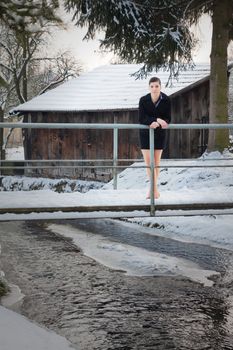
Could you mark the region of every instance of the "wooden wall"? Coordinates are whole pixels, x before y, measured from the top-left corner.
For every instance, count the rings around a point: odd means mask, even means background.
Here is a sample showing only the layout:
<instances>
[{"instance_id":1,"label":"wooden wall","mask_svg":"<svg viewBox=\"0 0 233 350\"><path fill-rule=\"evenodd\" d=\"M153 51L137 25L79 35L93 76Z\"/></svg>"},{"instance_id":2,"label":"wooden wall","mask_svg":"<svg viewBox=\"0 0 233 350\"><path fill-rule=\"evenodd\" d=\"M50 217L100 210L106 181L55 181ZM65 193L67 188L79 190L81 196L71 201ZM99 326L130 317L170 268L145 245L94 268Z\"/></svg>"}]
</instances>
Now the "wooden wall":
<instances>
[{"instance_id":1,"label":"wooden wall","mask_svg":"<svg viewBox=\"0 0 233 350\"><path fill-rule=\"evenodd\" d=\"M68 159L72 160L79 159L112 159L113 155L113 130L96 129L81 129L77 130L65 129L33 129L32 131L24 130L25 139L24 143L25 147L25 159ZM25 119L34 122L43 122L54 123L58 122L71 123L138 123L138 110L133 111L117 112L89 112L77 113L73 112L65 113L33 113ZM61 177L65 176L72 177L87 178L95 180L108 181L112 178L112 171L110 168L92 169L81 169L79 166L76 170L68 169L63 169L37 170L36 175L55 177ZM119 130L118 145L118 159L135 159L141 157L141 153L139 145L138 130ZM110 165L113 162L103 163L98 164ZM35 171L29 171L28 174L35 174ZM93 162L87 165L93 165Z\"/></svg>"},{"instance_id":2,"label":"wooden wall","mask_svg":"<svg viewBox=\"0 0 233 350\"><path fill-rule=\"evenodd\" d=\"M208 123L209 119L209 81L207 80L192 89L185 89L182 93L178 93L171 96L172 108L172 123ZM169 158L191 158L199 156L203 153L206 148L208 141L208 130L169 130Z\"/></svg>"}]
</instances>

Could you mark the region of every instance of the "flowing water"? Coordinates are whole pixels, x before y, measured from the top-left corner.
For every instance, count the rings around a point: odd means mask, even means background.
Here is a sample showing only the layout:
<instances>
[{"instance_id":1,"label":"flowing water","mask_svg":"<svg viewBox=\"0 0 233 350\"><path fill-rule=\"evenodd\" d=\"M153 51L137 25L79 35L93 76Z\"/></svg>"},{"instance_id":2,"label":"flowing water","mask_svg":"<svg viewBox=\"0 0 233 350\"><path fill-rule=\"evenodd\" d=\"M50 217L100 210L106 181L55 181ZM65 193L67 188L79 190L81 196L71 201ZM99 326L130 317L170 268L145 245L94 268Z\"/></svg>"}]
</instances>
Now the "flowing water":
<instances>
[{"instance_id":1,"label":"flowing water","mask_svg":"<svg viewBox=\"0 0 233 350\"><path fill-rule=\"evenodd\" d=\"M210 349L233 349L233 256L230 250L199 243L178 241L146 230L142 230L134 225L126 225L114 220L74 220L61 222L47 223L21 222L1 223L0 232L1 253L0 258L0 270L4 271L8 281L19 286L25 297L18 303L12 306L18 312L66 337L76 349L87 350L134 349L145 350L187 349L191 350ZM131 249L142 249L143 255L159 254L188 260L192 264L199 266L200 270L211 270L217 272L211 278L211 285L206 286L185 276L168 274L160 275L154 271L154 275L130 275L120 270L110 268L87 256L70 239L54 232L58 227L69 230L71 226L81 240L85 233L92 244L94 237L105 241L104 249L110 249L113 245L118 245L118 250L126 246L130 254Z\"/></svg>"}]
</instances>

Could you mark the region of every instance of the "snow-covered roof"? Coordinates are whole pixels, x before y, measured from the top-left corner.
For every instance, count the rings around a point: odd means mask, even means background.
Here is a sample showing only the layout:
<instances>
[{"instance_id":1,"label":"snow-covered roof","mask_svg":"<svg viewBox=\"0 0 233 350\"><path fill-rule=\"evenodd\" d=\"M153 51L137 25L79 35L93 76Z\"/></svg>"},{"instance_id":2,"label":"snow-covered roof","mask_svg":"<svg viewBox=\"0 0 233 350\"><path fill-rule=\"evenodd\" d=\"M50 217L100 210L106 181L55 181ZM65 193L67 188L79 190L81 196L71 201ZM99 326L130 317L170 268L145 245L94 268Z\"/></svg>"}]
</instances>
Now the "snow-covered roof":
<instances>
[{"instance_id":1,"label":"snow-covered roof","mask_svg":"<svg viewBox=\"0 0 233 350\"><path fill-rule=\"evenodd\" d=\"M36 111L55 111L59 112L70 111L86 111L109 110L125 110L138 108L138 101L140 97L148 93L148 83L150 76L157 76L161 79L162 85L162 91L168 95L171 95L188 86L208 76L210 72L210 66L207 64L197 64L194 69L190 69L180 72L178 80L174 80L172 86L168 87L165 86L168 80L169 72L162 69L156 72L152 72L146 79L136 79L132 74L138 71L141 65L131 64L118 64L114 65L101 66L61 85L54 89L34 98L29 101L14 108L13 112Z\"/></svg>"}]
</instances>

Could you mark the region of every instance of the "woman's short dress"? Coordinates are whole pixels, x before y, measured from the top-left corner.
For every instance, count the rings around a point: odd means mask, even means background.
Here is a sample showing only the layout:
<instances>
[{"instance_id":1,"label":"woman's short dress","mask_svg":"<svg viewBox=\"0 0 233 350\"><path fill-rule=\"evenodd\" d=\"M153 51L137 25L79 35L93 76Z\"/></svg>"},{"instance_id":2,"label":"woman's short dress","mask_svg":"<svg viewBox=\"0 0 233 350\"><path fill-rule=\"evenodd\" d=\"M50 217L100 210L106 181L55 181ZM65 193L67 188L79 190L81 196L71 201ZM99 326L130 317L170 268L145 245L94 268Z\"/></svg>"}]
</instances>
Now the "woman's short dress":
<instances>
[{"instance_id":1,"label":"woman's short dress","mask_svg":"<svg viewBox=\"0 0 233 350\"><path fill-rule=\"evenodd\" d=\"M156 128L154 131L154 149L162 150L166 148L167 135L165 130L160 128ZM145 129L140 129L139 133L141 149L150 149L150 141L149 130Z\"/></svg>"}]
</instances>

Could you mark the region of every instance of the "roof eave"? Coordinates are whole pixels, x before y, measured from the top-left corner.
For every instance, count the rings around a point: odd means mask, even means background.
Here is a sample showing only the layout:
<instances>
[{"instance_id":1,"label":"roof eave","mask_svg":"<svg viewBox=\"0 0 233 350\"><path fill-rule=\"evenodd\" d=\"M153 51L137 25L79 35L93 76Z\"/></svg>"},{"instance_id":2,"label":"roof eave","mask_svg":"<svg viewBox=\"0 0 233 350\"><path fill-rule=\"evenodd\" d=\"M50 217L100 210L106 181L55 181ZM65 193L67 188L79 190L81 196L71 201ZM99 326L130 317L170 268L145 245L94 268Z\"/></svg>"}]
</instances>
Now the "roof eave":
<instances>
[{"instance_id":1,"label":"roof eave","mask_svg":"<svg viewBox=\"0 0 233 350\"><path fill-rule=\"evenodd\" d=\"M171 97L172 99L185 92L187 92L203 83L208 81L210 79L210 75L209 75L205 77L189 85L190 86L185 87L178 91L173 93L174 94L169 95L170 99Z\"/></svg>"},{"instance_id":2,"label":"roof eave","mask_svg":"<svg viewBox=\"0 0 233 350\"><path fill-rule=\"evenodd\" d=\"M125 108L124 106L124 108L120 108L100 109L92 109L74 110L76 109L70 110L31 110L14 110L14 114L20 115L24 114L33 113L67 113L74 112L79 113L88 112L115 112L138 110L138 107Z\"/></svg>"}]
</instances>

